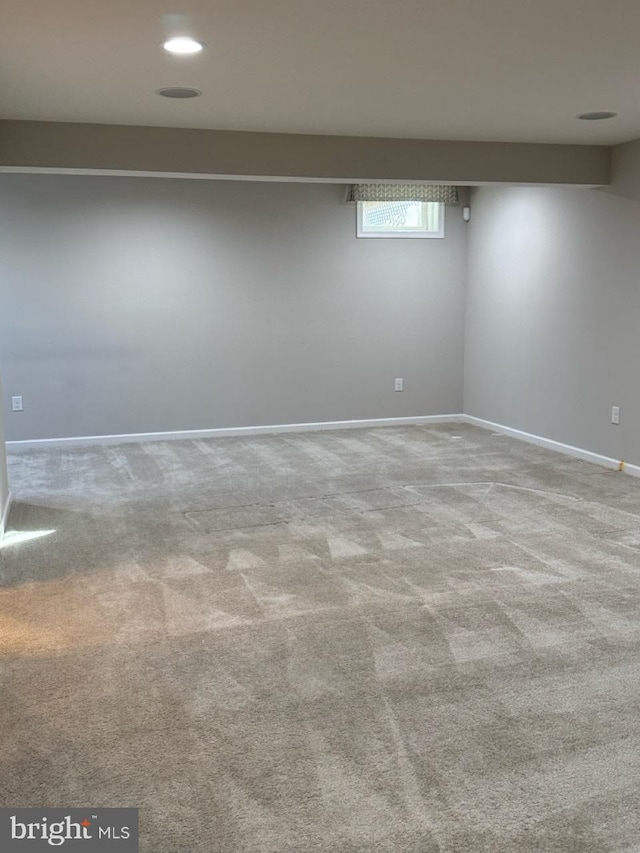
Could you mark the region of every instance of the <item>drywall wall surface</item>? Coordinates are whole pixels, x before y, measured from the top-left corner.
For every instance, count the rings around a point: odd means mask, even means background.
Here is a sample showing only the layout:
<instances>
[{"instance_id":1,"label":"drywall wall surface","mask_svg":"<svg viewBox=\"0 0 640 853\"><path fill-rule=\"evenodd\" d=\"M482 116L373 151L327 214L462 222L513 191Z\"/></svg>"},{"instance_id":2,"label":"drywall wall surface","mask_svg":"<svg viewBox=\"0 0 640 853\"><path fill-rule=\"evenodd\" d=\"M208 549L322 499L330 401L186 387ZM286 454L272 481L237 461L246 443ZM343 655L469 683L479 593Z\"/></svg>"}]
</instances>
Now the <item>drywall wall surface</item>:
<instances>
[{"instance_id":1,"label":"drywall wall surface","mask_svg":"<svg viewBox=\"0 0 640 853\"><path fill-rule=\"evenodd\" d=\"M609 146L401 139L227 131L200 129L52 122L0 120L0 169L98 170L152 173L337 181L434 181L453 183L508 182L548 184L607 185L610 180L610 150Z\"/></svg>"},{"instance_id":2,"label":"drywall wall surface","mask_svg":"<svg viewBox=\"0 0 640 853\"><path fill-rule=\"evenodd\" d=\"M484 188L474 191L470 227L465 356L465 413L635 464L640 463L640 398L637 392L637 366L640 362L640 202L596 190L525 188ZM611 425L611 406L621 406L620 426Z\"/></svg>"},{"instance_id":3,"label":"drywall wall surface","mask_svg":"<svg viewBox=\"0 0 640 853\"><path fill-rule=\"evenodd\" d=\"M611 157L611 185L606 188L607 192L626 197L640 200L640 140L636 140L613 147Z\"/></svg>"},{"instance_id":4,"label":"drywall wall surface","mask_svg":"<svg viewBox=\"0 0 640 853\"><path fill-rule=\"evenodd\" d=\"M3 415L2 396L1 392L2 388L2 383L0 379L0 539L4 532L3 524L5 520L5 515L9 494L6 458L6 453L4 432Z\"/></svg>"},{"instance_id":5,"label":"drywall wall surface","mask_svg":"<svg viewBox=\"0 0 640 853\"><path fill-rule=\"evenodd\" d=\"M7 439L15 440L458 413L462 406L466 226L459 208L448 208L445 240L375 240L355 238L355 207L343 204L344 187L324 184L205 181L132 177L0 175L0 300L0 365L4 378L6 408L12 394L24 396L24 412L5 412ZM404 378L404 392L393 392L396 377Z\"/></svg>"}]
</instances>

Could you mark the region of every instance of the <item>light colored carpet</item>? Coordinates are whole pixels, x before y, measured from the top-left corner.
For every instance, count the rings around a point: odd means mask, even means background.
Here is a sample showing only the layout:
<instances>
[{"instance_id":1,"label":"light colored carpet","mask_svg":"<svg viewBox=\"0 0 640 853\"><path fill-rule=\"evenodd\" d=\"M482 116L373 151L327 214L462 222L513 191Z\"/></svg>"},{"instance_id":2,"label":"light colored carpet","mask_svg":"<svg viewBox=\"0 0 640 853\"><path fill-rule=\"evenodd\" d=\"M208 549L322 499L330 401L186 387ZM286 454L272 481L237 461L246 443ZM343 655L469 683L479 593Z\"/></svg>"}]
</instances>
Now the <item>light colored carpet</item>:
<instances>
[{"instance_id":1,"label":"light colored carpet","mask_svg":"<svg viewBox=\"0 0 640 853\"><path fill-rule=\"evenodd\" d=\"M9 469L16 500L0 562L0 806L140 806L144 853L509 853L535 851L628 853L640 848L640 481L467 426L449 425L12 453Z\"/></svg>"}]
</instances>

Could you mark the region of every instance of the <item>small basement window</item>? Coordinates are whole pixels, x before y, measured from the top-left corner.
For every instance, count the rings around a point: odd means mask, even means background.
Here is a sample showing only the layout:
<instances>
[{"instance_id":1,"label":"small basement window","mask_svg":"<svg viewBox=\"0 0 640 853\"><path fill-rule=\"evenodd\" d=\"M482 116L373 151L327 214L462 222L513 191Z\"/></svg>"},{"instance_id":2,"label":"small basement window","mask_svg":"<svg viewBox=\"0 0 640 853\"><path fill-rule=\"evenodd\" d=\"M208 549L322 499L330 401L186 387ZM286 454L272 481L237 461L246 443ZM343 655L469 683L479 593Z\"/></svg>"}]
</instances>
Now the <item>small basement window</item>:
<instances>
[{"instance_id":1,"label":"small basement window","mask_svg":"<svg viewBox=\"0 0 640 853\"><path fill-rule=\"evenodd\" d=\"M444 204L436 202L404 201L358 201L357 206L357 237L374 238L444 238Z\"/></svg>"}]
</instances>

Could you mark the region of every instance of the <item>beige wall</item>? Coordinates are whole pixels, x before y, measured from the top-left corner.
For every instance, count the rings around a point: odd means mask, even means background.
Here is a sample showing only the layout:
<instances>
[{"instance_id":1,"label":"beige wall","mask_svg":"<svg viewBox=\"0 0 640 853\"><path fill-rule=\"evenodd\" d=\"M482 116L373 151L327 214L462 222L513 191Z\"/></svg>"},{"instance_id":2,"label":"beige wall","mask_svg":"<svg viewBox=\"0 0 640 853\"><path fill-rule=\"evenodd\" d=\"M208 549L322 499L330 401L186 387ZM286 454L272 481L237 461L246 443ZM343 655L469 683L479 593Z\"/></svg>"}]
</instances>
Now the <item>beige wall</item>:
<instances>
[{"instance_id":1,"label":"beige wall","mask_svg":"<svg viewBox=\"0 0 640 853\"><path fill-rule=\"evenodd\" d=\"M468 184L487 182L604 186L610 182L610 149L605 146L446 141L442 140L393 139L221 131L177 128L143 127L0 120L0 169L74 169L224 176L331 181L428 181Z\"/></svg>"}]
</instances>

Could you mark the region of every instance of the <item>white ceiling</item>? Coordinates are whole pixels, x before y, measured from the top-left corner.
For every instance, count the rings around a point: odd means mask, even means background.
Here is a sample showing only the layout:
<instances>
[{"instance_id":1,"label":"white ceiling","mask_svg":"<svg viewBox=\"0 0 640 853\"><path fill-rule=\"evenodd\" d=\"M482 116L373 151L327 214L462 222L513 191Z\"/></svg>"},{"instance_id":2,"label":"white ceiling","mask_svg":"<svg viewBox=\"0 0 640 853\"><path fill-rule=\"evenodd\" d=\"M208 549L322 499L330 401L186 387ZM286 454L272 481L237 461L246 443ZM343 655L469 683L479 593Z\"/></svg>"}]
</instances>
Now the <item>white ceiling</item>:
<instances>
[{"instance_id":1,"label":"white ceiling","mask_svg":"<svg viewBox=\"0 0 640 853\"><path fill-rule=\"evenodd\" d=\"M168 0L3 0L0 21L0 118L446 139L545 142L616 143L640 137L640 2L636 0L182 0L174 5ZM195 58L169 57L159 45L167 36L189 34L206 42L208 50ZM155 95L156 88L179 85L203 89L202 98L173 102ZM577 122L575 114L595 110L615 110L620 117L601 123Z\"/></svg>"}]
</instances>

